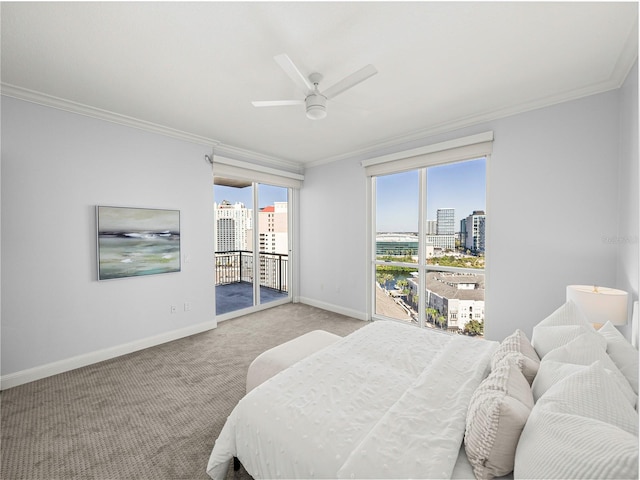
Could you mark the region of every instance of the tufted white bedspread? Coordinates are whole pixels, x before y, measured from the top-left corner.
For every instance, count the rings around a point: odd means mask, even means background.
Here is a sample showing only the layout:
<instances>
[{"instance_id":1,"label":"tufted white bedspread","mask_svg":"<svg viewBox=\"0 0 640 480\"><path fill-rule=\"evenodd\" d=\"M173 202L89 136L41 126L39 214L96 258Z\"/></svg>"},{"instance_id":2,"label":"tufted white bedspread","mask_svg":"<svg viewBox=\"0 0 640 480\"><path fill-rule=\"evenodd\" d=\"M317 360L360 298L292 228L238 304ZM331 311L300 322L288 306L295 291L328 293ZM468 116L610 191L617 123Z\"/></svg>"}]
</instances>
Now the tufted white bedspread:
<instances>
[{"instance_id":1,"label":"tufted white bedspread","mask_svg":"<svg viewBox=\"0 0 640 480\"><path fill-rule=\"evenodd\" d=\"M391 321L376 321L281 372L252 391L241 400L228 418L211 452L206 472L214 479L224 479L231 459L236 455L253 478L450 478L464 437L466 411L472 393L489 371L491 356L499 343L438 332Z\"/></svg>"}]
</instances>

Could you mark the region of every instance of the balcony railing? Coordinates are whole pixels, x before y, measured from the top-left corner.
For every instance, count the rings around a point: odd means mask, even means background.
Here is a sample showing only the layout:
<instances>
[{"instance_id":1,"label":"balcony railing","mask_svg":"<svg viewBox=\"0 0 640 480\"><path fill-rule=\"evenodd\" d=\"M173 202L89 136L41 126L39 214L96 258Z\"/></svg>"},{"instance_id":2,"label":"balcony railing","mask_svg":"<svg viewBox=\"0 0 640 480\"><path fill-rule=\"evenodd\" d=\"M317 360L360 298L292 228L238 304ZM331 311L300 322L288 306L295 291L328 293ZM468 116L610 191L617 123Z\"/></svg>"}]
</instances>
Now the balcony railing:
<instances>
[{"instance_id":1,"label":"balcony railing","mask_svg":"<svg viewBox=\"0 0 640 480\"><path fill-rule=\"evenodd\" d=\"M216 280L216 286L234 283L245 282L253 283L254 279L253 267L254 255L252 251L242 250L234 250L230 251L215 252L216 266L215 264ZM282 292L288 292L288 278L287 273L288 255L263 252L259 252L259 266L260 286L273 289Z\"/></svg>"}]
</instances>

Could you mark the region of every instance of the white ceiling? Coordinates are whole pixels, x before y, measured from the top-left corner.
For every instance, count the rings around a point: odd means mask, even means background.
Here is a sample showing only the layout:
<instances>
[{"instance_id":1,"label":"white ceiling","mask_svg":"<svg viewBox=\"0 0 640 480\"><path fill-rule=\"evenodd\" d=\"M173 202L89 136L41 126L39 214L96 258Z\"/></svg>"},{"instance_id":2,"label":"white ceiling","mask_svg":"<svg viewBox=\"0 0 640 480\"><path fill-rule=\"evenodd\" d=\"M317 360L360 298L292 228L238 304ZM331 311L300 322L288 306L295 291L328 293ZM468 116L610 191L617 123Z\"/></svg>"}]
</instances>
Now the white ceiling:
<instances>
[{"instance_id":1,"label":"white ceiling","mask_svg":"<svg viewBox=\"0 0 640 480\"><path fill-rule=\"evenodd\" d=\"M249 151L289 165L311 165L336 160L435 133L619 87L638 55L638 4L634 2L532 2L194 2L1 3L1 76L3 93L116 118L179 131L228 150ZM286 52L303 73L321 72L325 88L369 63L380 73L328 102L328 117L318 122L305 118L304 107L254 108L250 101L301 98L300 92L272 58Z\"/></svg>"}]
</instances>

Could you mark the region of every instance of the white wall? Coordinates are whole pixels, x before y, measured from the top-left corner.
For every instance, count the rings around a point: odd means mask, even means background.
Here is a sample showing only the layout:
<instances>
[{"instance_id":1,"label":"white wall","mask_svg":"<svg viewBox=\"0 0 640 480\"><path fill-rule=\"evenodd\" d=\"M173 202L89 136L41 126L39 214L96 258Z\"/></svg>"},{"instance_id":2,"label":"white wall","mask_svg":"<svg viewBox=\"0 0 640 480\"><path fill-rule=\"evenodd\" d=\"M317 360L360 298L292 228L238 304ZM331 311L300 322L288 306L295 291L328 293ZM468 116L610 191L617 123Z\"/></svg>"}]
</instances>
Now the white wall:
<instances>
[{"instance_id":1,"label":"white wall","mask_svg":"<svg viewBox=\"0 0 640 480\"><path fill-rule=\"evenodd\" d=\"M365 252L366 240L366 183L362 168L356 161L337 162L306 170L304 184L300 194L300 301L362 319L366 319L366 301L365 276L367 261Z\"/></svg>"},{"instance_id":2,"label":"white wall","mask_svg":"<svg viewBox=\"0 0 640 480\"><path fill-rule=\"evenodd\" d=\"M615 285L616 250L602 240L602 236L613 235L617 232L618 136L617 92L613 91L500 120L493 125L496 137L488 175L488 254L489 271L487 277L487 337L501 340L518 326L531 336L533 326L565 302L566 284L580 284Z\"/></svg>"},{"instance_id":3,"label":"white wall","mask_svg":"<svg viewBox=\"0 0 640 480\"><path fill-rule=\"evenodd\" d=\"M487 221L487 250L486 333L489 338L502 339L517 327L530 335L534 325L565 301L565 285L573 283L593 283L610 286L616 284L617 250L601 240L603 236L617 234L619 163L619 91L613 91L501 119L406 145L406 149L490 130L495 131L494 152L488 164ZM305 184L301 194L301 296L336 310L344 308L364 314L367 310L365 273L368 259L364 258L366 210L364 169L359 165L361 157L308 169L305 173ZM630 187L637 192L638 175Z\"/></svg>"},{"instance_id":4,"label":"white wall","mask_svg":"<svg viewBox=\"0 0 640 480\"><path fill-rule=\"evenodd\" d=\"M629 292L630 296L629 309L632 310L632 300L638 300L639 284L639 220L640 212L639 201L639 151L638 134L639 130L638 117L638 63L637 61L620 91L619 103L620 115L620 126L619 221L617 240L610 245L619 249L618 255L616 287ZM631 326L625 328L628 339L631 335Z\"/></svg>"},{"instance_id":5,"label":"white wall","mask_svg":"<svg viewBox=\"0 0 640 480\"><path fill-rule=\"evenodd\" d=\"M211 148L2 96L2 266L1 367L3 386L62 370L191 333L214 327L213 228L211 167L203 160ZM182 272L98 282L96 271L96 230L94 209L96 204L108 205L179 209L181 213ZM190 302L193 310L184 312L183 302ZM170 314L170 304L178 305L178 313Z\"/></svg>"}]
</instances>

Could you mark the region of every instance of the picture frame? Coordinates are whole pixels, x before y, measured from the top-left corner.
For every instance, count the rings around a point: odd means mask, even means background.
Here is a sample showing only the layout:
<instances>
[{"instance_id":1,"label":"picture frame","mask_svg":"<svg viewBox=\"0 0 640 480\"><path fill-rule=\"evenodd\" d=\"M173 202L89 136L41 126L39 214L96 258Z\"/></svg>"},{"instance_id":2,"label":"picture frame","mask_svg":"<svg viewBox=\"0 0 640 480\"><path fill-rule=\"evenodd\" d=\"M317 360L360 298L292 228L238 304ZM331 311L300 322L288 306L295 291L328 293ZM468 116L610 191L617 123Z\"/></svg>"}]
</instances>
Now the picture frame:
<instances>
[{"instance_id":1,"label":"picture frame","mask_svg":"<svg viewBox=\"0 0 640 480\"><path fill-rule=\"evenodd\" d=\"M96 205L97 271L99 280L103 280L181 272L180 210L144 208Z\"/></svg>"}]
</instances>

